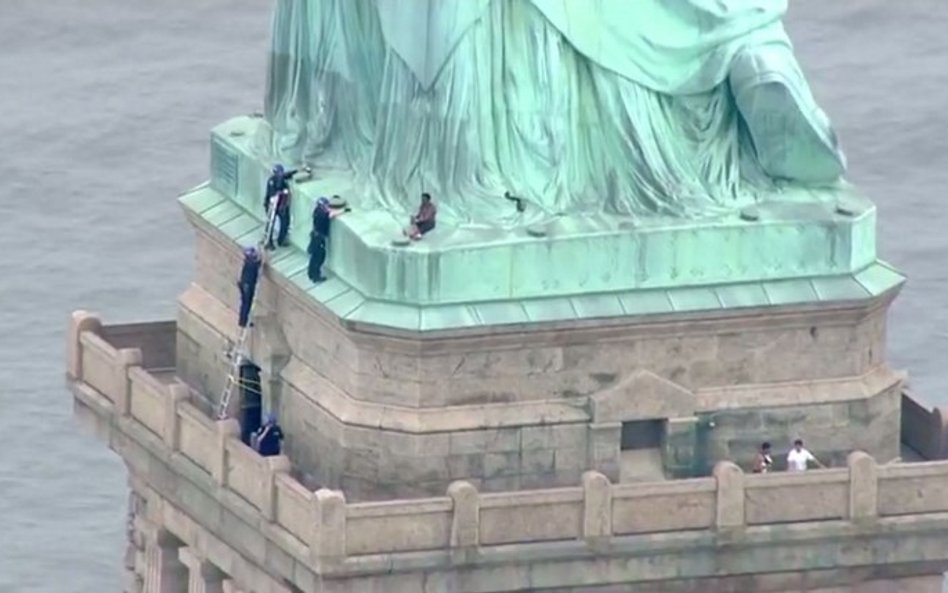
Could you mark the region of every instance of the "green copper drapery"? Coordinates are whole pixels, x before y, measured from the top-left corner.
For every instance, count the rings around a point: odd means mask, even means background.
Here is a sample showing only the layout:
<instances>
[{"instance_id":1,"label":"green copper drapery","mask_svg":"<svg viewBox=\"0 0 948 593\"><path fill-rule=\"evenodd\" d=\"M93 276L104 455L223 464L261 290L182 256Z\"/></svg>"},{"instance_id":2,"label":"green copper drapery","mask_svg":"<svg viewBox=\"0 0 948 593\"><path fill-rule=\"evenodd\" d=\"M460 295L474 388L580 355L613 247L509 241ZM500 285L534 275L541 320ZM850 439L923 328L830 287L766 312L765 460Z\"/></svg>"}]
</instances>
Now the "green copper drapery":
<instances>
[{"instance_id":1,"label":"green copper drapery","mask_svg":"<svg viewBox=\"0 0 948 593\"><path fill-rule=\"evenodd\" d=\"M768 187L771 170L834 173L842 161L826 119L816 106L797 65L780 21L787 3L780 0L278 0L265 113L272 132L265 140L269 158L293 163L303 161L356 178L361 198L396 212L412 211L423 188L436 196L443 217L468 222L504 223L513 213L500 197L506 190L523 197L541 213L606 210L617 214L698 216L752 200L756 191ZM800 115L754 139L777 148L777 164L759 158L741 115L767 119L780 101L747 99L739 106L735 100L744 90L775 79L789 89Z\"/></svg>"}]
</instances>

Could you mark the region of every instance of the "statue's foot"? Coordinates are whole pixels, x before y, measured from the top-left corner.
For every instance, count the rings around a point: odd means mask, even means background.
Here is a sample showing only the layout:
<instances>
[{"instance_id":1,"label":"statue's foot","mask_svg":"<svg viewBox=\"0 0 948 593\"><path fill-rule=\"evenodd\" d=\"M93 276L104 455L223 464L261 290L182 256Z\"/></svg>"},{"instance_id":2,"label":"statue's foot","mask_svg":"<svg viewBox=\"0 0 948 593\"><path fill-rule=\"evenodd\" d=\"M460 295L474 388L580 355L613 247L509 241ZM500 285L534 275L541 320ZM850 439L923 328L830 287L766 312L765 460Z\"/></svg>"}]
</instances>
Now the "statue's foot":
<instances>
[{"instance_id":1,"label":"statue's foot","mask_svg":"<svg viewBox=\"0 0 948 593\"><path fill-rule=\"evenodd\" d=\"M789 48L767 46L766 48L744 51L736 57L731 69L729 80L735 101L751 135L759 162L766 173L775 178L787 179L810 183L827 183L839 179L845 171L846 161L827 117L817 105Z\"/></svg>"}]
</instances>

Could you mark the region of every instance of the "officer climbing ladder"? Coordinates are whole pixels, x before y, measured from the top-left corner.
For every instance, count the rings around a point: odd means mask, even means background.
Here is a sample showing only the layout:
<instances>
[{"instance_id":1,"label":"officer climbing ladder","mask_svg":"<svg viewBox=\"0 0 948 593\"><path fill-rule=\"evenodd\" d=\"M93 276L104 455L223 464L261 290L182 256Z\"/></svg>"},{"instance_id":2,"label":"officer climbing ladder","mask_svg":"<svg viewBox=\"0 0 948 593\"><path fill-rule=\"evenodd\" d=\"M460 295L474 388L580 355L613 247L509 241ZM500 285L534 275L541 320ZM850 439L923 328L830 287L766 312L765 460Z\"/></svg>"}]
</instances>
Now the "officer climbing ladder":
<instances>
[{"instance_id":1,"label":"officer climbing ladder","mask_svg":"<svg viewBox=\"0 0 948 593\"><path fill-rule=\"evenodd\" d=\"M253 326L253 312L259 271L263 264L266 251L273 248L273 234L278 221L280 225L278 242L281 246L285 244L289 225L289 191L288 182L297 171L286 172L281 165L276 165L268 182L265 196L266 220L261 238L256 247L244 248L244 259L238 284L241 299L238 323L239 329L237 338L228 355L230 367L219 401L217 415L218 419L226 419L234 392L240 385L240 369L244 362L249 360L246 350L246 344Z\"/></svg>"},{"instance_id":2,"label":"officer climbing ladder","mask_svg":"<svg viewBox=\"0 0 948 593\"><path fill-rule=\"evenodd\" d=\"M255 301L256 284L258 280L259 270L263 263L263 256L265 252L262 248L269 237L276 219L276 200L269 209L266 222L261 240L257 247L250 247L244 250L244 258L240 279L238 283L241 297L239 319L238 323L239 329L237 338L229 353L230 368L219 400L218 419L227 419L230 401L239 382L240 368L246 355L246 345L253 323L253 312Z\"/></svg>"}]
</instances>

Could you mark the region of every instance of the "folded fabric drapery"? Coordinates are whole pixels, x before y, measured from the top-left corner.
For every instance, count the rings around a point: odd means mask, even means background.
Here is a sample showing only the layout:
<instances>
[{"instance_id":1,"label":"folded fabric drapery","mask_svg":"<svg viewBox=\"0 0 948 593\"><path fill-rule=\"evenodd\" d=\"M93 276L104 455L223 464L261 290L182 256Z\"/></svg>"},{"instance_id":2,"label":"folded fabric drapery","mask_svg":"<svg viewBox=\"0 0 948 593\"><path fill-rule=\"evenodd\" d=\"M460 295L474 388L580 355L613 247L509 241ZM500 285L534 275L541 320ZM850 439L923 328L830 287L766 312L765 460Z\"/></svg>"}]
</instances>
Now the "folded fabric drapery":
<instances>
[{"instance_id":1,"label":"folded fabric drapery","mask_svg":"<svg viewBox=\"0 0 948 593\"><path fill-rule=\"evenodd\" d=\"M797 182L832 182L841 174L844 162L826 118L818 108L798 67L780 20L786 9L786 0L279 0L274 19L262 157L346 172L358 185L359 195L376 206L400 213L413 211L422 190L436 195L442 220L504 225L515 216L500 198L509 191L543 214L604 211L621 215L698 217L751 202L777 178Z\"/></svg>"}]
</instances>

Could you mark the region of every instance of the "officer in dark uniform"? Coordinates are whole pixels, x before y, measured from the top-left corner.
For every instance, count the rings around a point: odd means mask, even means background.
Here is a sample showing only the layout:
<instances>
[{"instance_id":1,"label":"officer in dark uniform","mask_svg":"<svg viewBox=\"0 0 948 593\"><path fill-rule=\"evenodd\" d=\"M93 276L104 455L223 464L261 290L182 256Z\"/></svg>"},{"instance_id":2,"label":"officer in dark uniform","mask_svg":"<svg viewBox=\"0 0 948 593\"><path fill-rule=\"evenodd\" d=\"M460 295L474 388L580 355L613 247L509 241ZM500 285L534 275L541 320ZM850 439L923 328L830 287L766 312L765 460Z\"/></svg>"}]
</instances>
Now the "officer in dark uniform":
<instances>
[{"instance_id":1,"label":"officer in dark uniform","mask_svg":"<svg viewBox=\"0 0 948 593\"><path fill-rule=\"evenodd\" d=\"M320 197L317 201L313 216L313 231L321 235L328 240L330 229L330 223L333 217L333 213L330 207L330 200L324 197Z\"/></svg>"},{"instance_id":2,"label":"officer in dark uniform","mask_svg":"<svg viewBox=\"0 0 948 593\"><path fill-rule=\"evenodd\" d=\"M333 210L329 199L322 197L317 200L313 216L313 228L308 249L310 257L308 275L312 282L316 283L326 280L322 274L321 269L327 257L327 250L332 219L345 212L352 210L347 207L341 210ZM335 199L341 201L338 196L334 196Z\"/></svg>"},{"instance_id":3,"label":"officer in dark uniform","mask_svg":"<svg viewBox=\"0 0 948 593\"><path fill-rule=\"evenodd\" d=\"M290 202L291 196L289 190L282 190L270 199L274 202L275 214L274 226L270 228L266 250L275 250L274 239L274 231L278 226L276 244L282 247L288 246L288 235L290 224L291 215L290 210Z\"/></svg>"},{"instance_id":4,"label":"officer in dark uniform","mask_svg":"<svg viewBox=\"0 0 948 593\"><path fill-rule=\"evenodd\" d=\"M276 216L279 229L276 243L280 246L286 246L291 217L290 212L290 193L289 182L298 173L298 169L288 171L280 164L274 166L272 173L267 183L263 207L268 218L272 201L276 198ZM272 227L267 240L267 249L275 249Z\"/></svg>"},{"instance_id":5,"label":"officer in dark uniform","mask_svg":"<svg viewBox=\"0 0 948 593\"><path fill-rule=\"evenodd\" d=\"M268 414L265 423L259 430L252 440L253 447L263 456L276 456L281 454L281 444L284 437L281 429L276 421L276 416L273 414Z\"/></svg>"},{"instance_id":6,"label":"officer in dark uniform","mask_svg":"<svg viewBox=\"0 0 948 593\"><path fill-rule=\"evenodd\" d=\"M308 249L309 256L308 277L312 282L317 283L324 281L326 279L322 274L321 270L326 258L326 236L314 229L311 233Z\"/></svg>"},{"instance_id":7,"label":"officer in dark uniform","mask_svg":"<svg viewBox=\"0 0 948 593\"><path fill-rule=\"evenodd\" d=\"M298 172L297 169L287 171L282 165L278 164L273 167L270 178L268 179L266 193L266 198L268 199L273 196L284 190L289 190L289 183Z\"/></svg>"},{"instance_id":8,"label":"officer in dark uniform","mask_svg":"<svg viewBox=\"0 0 948 593\"><path fill-rule=\"evenodd\" d=\"M239 327L243 328L247 327L257 284L262 261L259 253L255 247L248 247L244 249L244 260L239 278L237 284L240 294L239 318L238 323Z\"/></svg>"}]
</instances>

